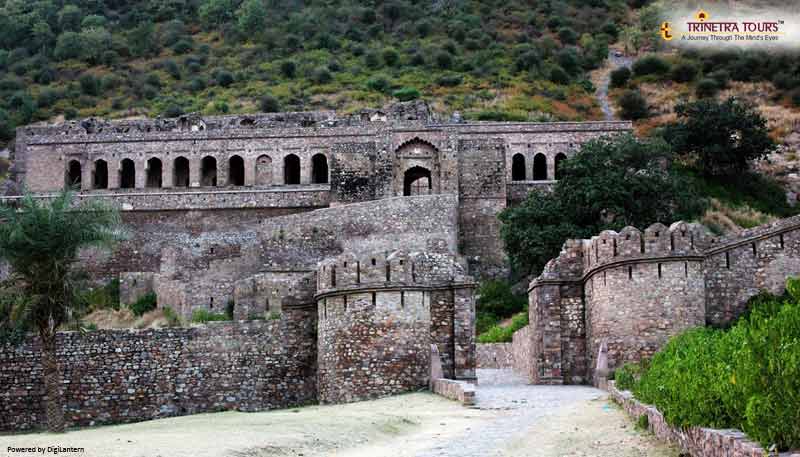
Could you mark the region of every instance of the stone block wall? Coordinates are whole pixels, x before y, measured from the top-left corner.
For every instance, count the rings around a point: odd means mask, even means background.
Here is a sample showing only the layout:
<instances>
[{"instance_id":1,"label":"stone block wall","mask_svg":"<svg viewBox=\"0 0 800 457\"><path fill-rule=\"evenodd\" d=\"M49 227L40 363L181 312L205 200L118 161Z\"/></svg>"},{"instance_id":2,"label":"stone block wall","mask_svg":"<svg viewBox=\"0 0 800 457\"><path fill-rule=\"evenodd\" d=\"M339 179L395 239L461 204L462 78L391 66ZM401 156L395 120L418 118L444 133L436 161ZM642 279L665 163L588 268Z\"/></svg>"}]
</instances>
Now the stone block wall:
<instances>
[{"instance_id":1,"label":"stone block wall","mask_svg":"<svg viewBox=\"0 0 800 457\"><path fill-rule=\"evenodd\" d=\"M513 369L514 372L530 380L534 380L537 372L536 367L535 347L534 342L533 327L528 325L514 333L512 341L512 358L514 362Z\"/></svg>"},{"instance_id":2,"label":"stone block wall","mask_svg":"<svg viewBox=\"0 0 800 457\"><path fill-rule=\"evenodd\" d=\"M148 330L103 330L82 335L72 332L58 334L58 361L62 372L65 415L69 427L139 421L172 416L224 410L256 411L307 404L316 400L316 367L315 310L294 309L284 312L279 320L258 321L243 323L218 323L200 327ZM0 345L0 431L15 431L38 428L44 420L42 373L38 339L32 338L17 347Z\"/></svg>"},{"instance_id":3,"label":"stone block wall","mask_svg":"<svg viewBox=\"0 0 800 457\"><path fill-rule=\"evenodd\" d=\"M444 376L470 380L475 379L474 302L474 284L461 265L449 254L419 252L411 254L398 251L387 254L358 255L347 254L321 262L317 272L317 287L319 375L320 400L331 404L379 397L422 387L428 384L431 344L436 349Z\"/></svg>"},{"instance_id":4,"label":"stone block wall","mask_svg":"<svg viewBox=\"0 0 800 457\"><path fill-rule=\"evenodd\" d=\"M512 348L512 343L479 343L476 347L476 365L478 369L496 369L513 368L514 362Z\"/></svg>"},{"instance_id":5,"label":"stone block wall","mask_svg":"<svg viewBox=\"0 0 800 457\"><path fill-rule=\"evenodd\" d=\"M543 384L583 383L592 381L596 355L601 344L607 343L608 365L612 370L627 361L637 361L653 355L672 336L689 328L706 325L726 326L743 313L748 299L763 289L778 295L783 292L787 277L800 275L800 217L793 217L745 231L729 238L715 238L700 226L678 222L669 226L654 224L643 231L628 226L619 232L606 231L588 240L571 240L566 242L560 256L548 262L541 276L533 281L529 290L529 308L532 339L530 344L531 361L514 360L524 370L531 366L530 381Z\"/></svg>"}]
</instances>

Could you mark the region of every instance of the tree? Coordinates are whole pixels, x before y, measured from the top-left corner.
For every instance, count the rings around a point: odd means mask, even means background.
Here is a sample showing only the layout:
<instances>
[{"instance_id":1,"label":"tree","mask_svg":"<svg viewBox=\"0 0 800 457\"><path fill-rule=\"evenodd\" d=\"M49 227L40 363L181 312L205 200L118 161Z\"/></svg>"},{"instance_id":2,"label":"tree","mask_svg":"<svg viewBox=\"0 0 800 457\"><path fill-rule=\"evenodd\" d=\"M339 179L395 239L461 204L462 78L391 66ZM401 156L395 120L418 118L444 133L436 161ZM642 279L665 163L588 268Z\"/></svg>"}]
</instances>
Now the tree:
<instances>
[{"instance_id":1,"label":"tree","mask_svg":"<svg viewBox=\"0 0 800 457\"><path fill-rule=\"evenodd\" d=\"M83 49L84 41L82 37L79 33L68 31L59 35L54 53L56 58L60 60L66 60L80 57Z\"/></svg>"},{"instance_id":2,"label":"tree","mask_svg":"<svg viewBox=\"0 0 800 457\"><path fill-rule=\"evenodd\" d=\"M619 99L620 111L620 115L623 119L632 120L642 119L648 117L649 113L649 109L645 99L638 90L626 90Z\"/></svg>"},{"instance_id":3,"label":"tree","mask_svg":"<svg viewBox=\"0 0 800 457\"><path fill-rule=\"evenodd\" d=\"M235 7L233 0L205 0L199 8L199 15L202 22L209 28L217 28L221 29L223 24L230 22L233 18L233 14Z\"/></svg>"},{"instance_id":4,"label":"tree","mask_svg":"<svg viewBox=\"0 0 800 457\"><path fill-rule=\"evenodd\" d=\"M624 87L628 82L630 78L631 73L628 67L624 67L624 66L614 70L610 73L610 85L616 88L620 87Z\"/></svg>"},{"instance_id":5,"label":"tree","mask_svg":"<svg viewBox=\"0 0 800 457\"><path fill-rule=\"evenodd\" d=\"M71 31L75 32L79 30L83 14L77 6L70 4L63 7L58 14L58 20L59 26L62 32Z\"/></svg>"},{"instance_id":6,"label":"tree","mask_svg":"<svg viewBox=\"0 0 800 457\"><path fill-rule=\"evenodd\" d=\"M240 32L247 36L253 36L262 32L267 18L267 11L262 0L245 0L237 11L238 25Z\"/></svg>"},{"instance_id":7,"label":"tree","mask_svg":"<svg viewBox=\"0 0 800 457\"><path fill-rule=\"evenodd\" d=\"M7 311L6 319L35 328L41 340L41 356L44 378L47 428L53 432L64 431L63 405L59 390L60 374L56 357L56 331L67 320L77 300L76 263L80 249L95 246L107 247L122 237L119 213L97 201L75 202L71 191L65 191L50 200L38 200L30 195L24 196L18 206L0 205L0 217L4 222L0 227L0 257L7 261L11 269L8 285L16 290L20 299L15 301L13 309Z\"/></svg>"},{"instance_id":8,"label":"tree","mask_svg":"<svg viewBox=\"0 0 800 457\"><path fill-rule=\"evenodd\" d=\"M561 247L566 239L592 236L606 229L619 230L628 225L645 227L657 222L669 223L676 220L689 219L700 213L706 204L694 193L689 183L670 167L672 155L669 145L661 139L640 140L631 135L601 138L585 143L575 156L559 163L561 177L551 192L534 191L522 205L504 210L499 216L502 223L501 233L512 265L519 275L538 274L548 260L558 255Z\"/></svg>"},{"instance_id":9,"label":"tree","mask_svg":"<svg viewBox=\"0 0 800 457\"><path fill-rule=\"evenodd\" d=\"M712 99L703 99L690 103L682 103L676 106L675 111L679 119L666 127L664 136L672 145L676 152L692 160L705 176L731 176L747 170L751 161L763 159L777 148L775 144L768 134L767 122L753 106L742 103L732 97L723 102Z\"/></svg>"}]
</instances>

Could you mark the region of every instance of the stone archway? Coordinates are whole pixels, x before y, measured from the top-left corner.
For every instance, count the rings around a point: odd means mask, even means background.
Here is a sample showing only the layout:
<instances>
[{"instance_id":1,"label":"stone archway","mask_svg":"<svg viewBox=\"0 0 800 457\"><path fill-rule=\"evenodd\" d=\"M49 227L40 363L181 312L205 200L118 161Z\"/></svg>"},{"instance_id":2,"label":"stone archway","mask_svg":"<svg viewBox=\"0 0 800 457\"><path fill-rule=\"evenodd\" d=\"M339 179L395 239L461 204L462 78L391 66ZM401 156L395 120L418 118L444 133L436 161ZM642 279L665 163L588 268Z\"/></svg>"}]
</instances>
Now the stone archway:
<instances>
[{"instance_id":1,"label":"stone archway","mask_svg":"<svg viewBox=\"0 0 800 457\"><path fill-rule=\"evenodd\" d=\"M431 171L428 169L420 166L416 166L409 169L404 173L403 188L403 196L428 195L432 193L432 184Z\"/></svg>"}]
</instances>

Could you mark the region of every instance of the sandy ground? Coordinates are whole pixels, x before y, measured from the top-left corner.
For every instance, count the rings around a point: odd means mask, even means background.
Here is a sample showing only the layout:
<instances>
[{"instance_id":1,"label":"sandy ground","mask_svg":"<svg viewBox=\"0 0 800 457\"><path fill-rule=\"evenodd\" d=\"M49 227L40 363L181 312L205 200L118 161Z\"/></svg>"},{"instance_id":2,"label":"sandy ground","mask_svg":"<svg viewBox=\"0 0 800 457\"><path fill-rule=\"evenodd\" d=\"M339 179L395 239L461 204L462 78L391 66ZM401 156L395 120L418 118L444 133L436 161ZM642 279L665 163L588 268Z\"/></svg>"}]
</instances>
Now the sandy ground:
<instances>
[{"instance_id":1,"label":"sandy ground","mask_svg":"<svg viewBox=\"0 0 800 457\"><path fill-rule=\"evenodd\" d=\"M428 393L415 393L373 401L333 406L315 406L259 413L224 412L165 419L140 423L75 430L59 436L45 433L0 436L0 455L5 455L8 447L41 447L56 446L85 448L81 453L61 452L59 456L136 457L171 457L182 456L205 457L328 456L356 457L501 456L571 457L576 456L609 457L675 457L679 452L658 442L649 434L635 430L632 421L618 408L606 400L602 392L588 388L533 386L488 386L479 389L479 406L473 409ZM15 456L32 454L8 453Z\"/></svg>"}]
</instances>

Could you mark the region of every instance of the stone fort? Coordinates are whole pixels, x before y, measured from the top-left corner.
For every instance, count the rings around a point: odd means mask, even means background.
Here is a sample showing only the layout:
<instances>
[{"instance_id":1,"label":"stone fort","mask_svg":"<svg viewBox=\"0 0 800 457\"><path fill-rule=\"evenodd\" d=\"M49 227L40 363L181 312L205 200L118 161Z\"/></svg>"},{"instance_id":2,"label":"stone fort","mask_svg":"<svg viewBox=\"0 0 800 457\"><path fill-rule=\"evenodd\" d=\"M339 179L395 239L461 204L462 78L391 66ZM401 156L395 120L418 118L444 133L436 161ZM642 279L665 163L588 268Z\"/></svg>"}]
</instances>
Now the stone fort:
<instances>
[{"instance_id":1,"label":"stone fort","mask_svg":"<svg viewBox=\"0 0 800 457\"><path fill-rule=\"evenodd\" d=\"M188 320L196 310L232 311L235 321L176 329L102 330L83 335L67 332L58 335L67 422L76 426L132 421L226 409L252 411L317 402L338 403L379 397L428 386L433 352L440 361L444 378L474 382L476 363L474 290L479 279L506 276L508 267L499 234L498 212L523 200L534 188L548 188L559 177L559 163L590 139L632 131L630 122L537 123L467 122L456 116L440 119L421 101L350 113L314 112L113 121L89 119L50 126L19 127L12 171L12 195L26 189L43 199L67 186L79 188L78 198L103 199L120 209L130 235L111 252L86 251L81 263L97 281L119 278L123 304L153 291L160 307L169 307ZM590 240L570 241L530 287L530 325L513 337L514 366L534 383L581 383L593 381L593 360L600 343L607 343L611 366L654 352L670 335L690 326L731 322L742 310L746 299L762 288L777 289L787 275L800 271L800 221L789 219L727 239L716 239L696 226L682 223L603 233ZM0 348L0 430L24 430L41 424L43 387L37 342L33 337L20 346Z\"/></svg>"}]
</instances>

